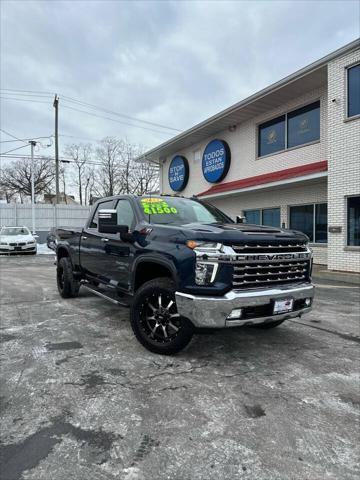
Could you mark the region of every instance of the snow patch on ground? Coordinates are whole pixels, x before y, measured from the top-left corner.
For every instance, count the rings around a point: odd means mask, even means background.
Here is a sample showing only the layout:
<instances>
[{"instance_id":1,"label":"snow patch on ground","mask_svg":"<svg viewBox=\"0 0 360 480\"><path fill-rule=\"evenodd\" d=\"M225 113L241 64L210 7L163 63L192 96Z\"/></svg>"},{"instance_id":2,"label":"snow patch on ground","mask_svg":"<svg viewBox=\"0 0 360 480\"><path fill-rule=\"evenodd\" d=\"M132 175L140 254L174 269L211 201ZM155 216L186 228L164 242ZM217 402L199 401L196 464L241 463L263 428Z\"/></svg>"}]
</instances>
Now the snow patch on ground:
<instances>
[{"instance_id":1,"label":"snow patch on ground","mask_svg":"<svg viewBox=\"0 0 360 480\"><path fill-rule=\"evenodd\" d=\"M50 254L55 255L54 251L48 248L47 245L48 244L37 244L37 253L40 254Z\"/></svg>"}]
</instances>

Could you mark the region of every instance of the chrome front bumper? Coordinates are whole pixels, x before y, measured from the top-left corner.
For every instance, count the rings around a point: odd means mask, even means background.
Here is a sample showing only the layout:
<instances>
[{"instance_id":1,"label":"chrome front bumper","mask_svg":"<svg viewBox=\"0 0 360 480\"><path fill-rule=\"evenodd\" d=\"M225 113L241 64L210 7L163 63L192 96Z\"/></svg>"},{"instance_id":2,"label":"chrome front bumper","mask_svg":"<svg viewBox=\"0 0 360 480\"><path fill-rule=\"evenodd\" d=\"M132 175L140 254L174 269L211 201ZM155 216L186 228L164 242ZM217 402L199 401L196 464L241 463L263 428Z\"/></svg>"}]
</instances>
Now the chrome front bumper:
<instances>
[{"instance_id":1,"label":"chrome front bumper","mask_svg":"<svg viewBox=\"0 0 360 480\"><path fill-rule=\"evenodd\" d=\"M274 315L272 312L272 307L274 300L279 299L294 298L294 306L306 298L314 299L314 285L307 283L300 283L302 284L278 286L277 288L271 288L255 290L232 290L220 297L200 296L196 296L180 292L176 292L176 301L179 314L189 319L197 328L222 328L243 325L247 325L264 323L298 317L310 311L312 307L303 306L293 311ZM263 315L234 319L227 318L234 309L253 307L260 307L264 306L269 313Z\"/></svg>"}]
</instances>

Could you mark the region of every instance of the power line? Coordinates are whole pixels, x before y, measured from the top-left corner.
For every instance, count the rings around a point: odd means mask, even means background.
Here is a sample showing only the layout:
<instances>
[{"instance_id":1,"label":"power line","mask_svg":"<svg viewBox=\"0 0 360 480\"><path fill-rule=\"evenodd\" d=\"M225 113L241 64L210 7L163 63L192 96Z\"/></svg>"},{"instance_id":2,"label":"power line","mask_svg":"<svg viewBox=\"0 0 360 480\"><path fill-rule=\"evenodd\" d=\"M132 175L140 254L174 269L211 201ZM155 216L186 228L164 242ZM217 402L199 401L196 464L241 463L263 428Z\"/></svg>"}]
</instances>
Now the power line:
<instances>
[{"instance_id":1,"label":"power line","mask_svg":"<svg viewBox=\"0 0 360 480\"><path fill-rule=\"evenodd\" d=\"M22 146L15 148L6 152L1 152L0 154L1 156L17 150L23 148L27 147L29 145L22 145Z\"/></svg>"},{"instance_id":2,"label":"power line","mask_svg":"<svg viewBox=\"0 0 360 480\"><path fill-rule=\"evenodd\" d=\"M32 99L20 98L5 97L1 96L0 99L5 100L23 101L24 102L38 103L49 104L49 102L37 100Z\"/></svg>"},{"instance_id":3,"label":"power line","mask_svg":"<svg viewBox=\"0 0 360 480\"><path fill-rule=\"evenodd\" d=\"M10 143L19 142L19 141L28 143L29 141L34 140L43 139L48 138L49 139L54 136L53 135L50 135L46 136L38 137L24 138L26 139L10 140L0 141L0 143Z\"/></svg>"},{"instance_id":4,"label":"power line","mask_svg":"<svg viewBox=\"0 0 360 480\"><path fill-rule=\"evenodd\" d=\"M66 96L62 96L62 99L66 101L72 102L81 105L86 106L108 113L128 119L134 121L136 121L150 125L178 132L182 131L180 130L175 128L160 124L140 119L127 115L110 110L100 107L96 105L85 102Z\"/></svg>"},{"instance_id":5,"label":"power line","mask_svg":"<svg viewBox=\"0 0 360 480\"><path fill-rule=\"evenodd\" d=\"M11 89L1 88L0 90L2 90L12 92L17 92L30 93L45 94L53 96L53 93L51 92L39 91L29 90L15 89Z\"/></svg>"},{"instance_id":6,"label":"power line","mask_svg":"<svg viewBox=\"0 0 360 480\"><path fill-rule=\"evenodd\" d=\"M8 155L4 153L0 155L0 157L4 158L13 159L24 159L28 160L31 159L31 155ZM39 160L44 159L48 160L55 161L55 158L47 155L34 155L34 159ZM89 160L91 161L85 161L84 164L85 165L104 166L104 164L100 162L93 161ZM64 158L59 157L59 161L63 163L73 163L77 164L77 162L72 159ZM119 168L138 170L139 166L137 165L135 166L121 167Z\"/></svg>"},{"instance_id":7,"label":"power line","mask_svg":"<svg viewBox=\"0 0 360 480\"><path fill-rule=\"evenodd\" d=\"M62 99L70 103L74 103L81 106L85 106L113 115L118 116L134 121L173 131L180 132L181 130L170 126L157 123L141 119L124 114L111 110L86 102L67 96L61 95ZM20 99L13 98L14 95L31 96L37 96L41 98L45 98L45 96L51 96L53 95L49 92L34 91L28 90L0 89L1 90L7 92L18 92L16 93L4 93L7 95L12 95L12 97L2 97L5 99L22 100ZM32 100L35 102L40 103L39 100ZM29 93L23 93L25 92L31 92ZM30 99L27 101L31 101ZM45 103L47 102L40 102Z\"/></svg>"},{"instance_id":8,"label":"power line","mask_svg":"<svg viewBox=\"0 0 360 480\"><path fill-rule=\"evenodd\" d=\"M131 124L114 119L104 116L96 114L92 112L90 112L65 105L62 105L62 107L87 114L91 116L94 116L100 118L105 119L121 124L142 129L147 130L165 135L171 135L170 132L161 131L138 125Z\"/></svg>"},{"instance_id":9,"label":"power line","mask_svg":"<svg viewBox=\"0 0 360 480\"><path fill-rule=\"evenodd\" d=\"M7 135L17 140L18 141L25 141L23 140L22 140L12 134L8 132L3 129L0 128L0 132L1 131Z\"/></svg>"}]
</instances>

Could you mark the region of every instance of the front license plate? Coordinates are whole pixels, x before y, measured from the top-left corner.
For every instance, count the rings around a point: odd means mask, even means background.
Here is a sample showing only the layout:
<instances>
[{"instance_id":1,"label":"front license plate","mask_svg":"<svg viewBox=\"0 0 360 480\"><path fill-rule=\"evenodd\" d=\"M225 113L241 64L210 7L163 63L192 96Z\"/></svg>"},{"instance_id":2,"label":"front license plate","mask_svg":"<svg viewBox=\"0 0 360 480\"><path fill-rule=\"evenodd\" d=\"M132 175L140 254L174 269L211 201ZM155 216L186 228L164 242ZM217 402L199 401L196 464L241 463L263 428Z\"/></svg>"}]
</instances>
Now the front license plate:
<instances>
[{"instance_id":1,"label":"front license plate","mask_svg":"<svg viewBox=\"0 0 360 480\"><path fill-rule=\"evenodd\" d=\"M293 305L294 301L293 298L291 298L287 299L275 300L274 305L273 313L276 314L291 312L293 309Z\"/></svg>"},{"instance_id":2,"label":"front license plate","mask_svg":"<svg viewBox=\"0 0 360 480\"><path fill-rule=\"evenodd\" d=\"M20 247L15 247L14 250L16 251L20 251L23 249Z\"/></svg>"}]
</instances>

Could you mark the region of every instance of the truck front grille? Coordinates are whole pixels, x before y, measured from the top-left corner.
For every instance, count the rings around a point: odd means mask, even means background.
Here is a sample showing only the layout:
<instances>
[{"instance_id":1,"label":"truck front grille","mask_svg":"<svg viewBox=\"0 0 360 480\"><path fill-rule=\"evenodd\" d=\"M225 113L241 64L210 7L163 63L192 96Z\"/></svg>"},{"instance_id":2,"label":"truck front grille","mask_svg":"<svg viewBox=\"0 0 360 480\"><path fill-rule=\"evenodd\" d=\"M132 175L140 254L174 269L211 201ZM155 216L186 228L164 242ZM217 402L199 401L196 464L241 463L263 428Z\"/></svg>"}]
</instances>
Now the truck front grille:
<instances>
[{"instance_id":1,"label":"truck front grille","mask_svg":"<svg viewBox=\"0 0 360 480\"><path fill-rule=\"evenodd\" d=\"M268 253L279 252L283 253L294 252L302 252L307 251L307 246L303 243L286 243L286 242L278 245L274 244L269 244L267 243L255 245L232 245L233 250L238 254L248 253L251 254Z\"/></svg>"},{"instance_id":2,"label":"truck front grille","mask_svg":"<svg viewBox=\"0 0 360 480\"><path fill-rule=\"evenodd\" d=\"M310 277L310 259L306 258L301 258L307 250L306 244L290 244L277 245L261 244L263 245L233 245L232 247L240 259L233 264L233 285L234 289L266 287L275 285L309 281ZM296 254L300 254L298 259Z\"/></svg>"}]
</instances>

